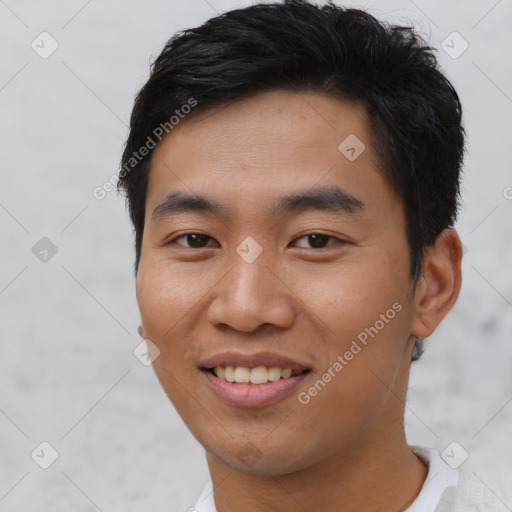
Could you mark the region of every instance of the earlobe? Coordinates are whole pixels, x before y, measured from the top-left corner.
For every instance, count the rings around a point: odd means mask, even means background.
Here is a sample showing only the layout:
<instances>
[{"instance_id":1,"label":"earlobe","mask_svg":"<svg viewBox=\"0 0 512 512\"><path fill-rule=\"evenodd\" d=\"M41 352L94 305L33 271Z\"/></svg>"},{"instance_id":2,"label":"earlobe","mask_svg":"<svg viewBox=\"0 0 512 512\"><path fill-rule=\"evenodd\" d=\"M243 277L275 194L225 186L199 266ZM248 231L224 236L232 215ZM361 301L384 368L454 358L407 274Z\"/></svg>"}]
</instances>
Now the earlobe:
<instances>
[{"instance_id":1,"label":"earlobe","mask_svg":"<svg viewBox=\"0 0 512 512\"><path fill-rule=\"evenodd\" d=\"M141 338L146 339L145 333L144 329L142 325L139 325L138 328L138 332L141 337Z\"/></svg>"},{"instance_id":2,"label":"earlobe","mask_svg":"<svg viewBox=\"0 0 512 512\"><path fill-rule=\"evenodd\" d=\"M417 286L415 296L415 309L411 333L420 338L425 338L431 335L456 302L460 291L461 281L462 244L456 231L448 228L439 235L434 245L427 249L424 260L424 269Z\"/></svg>"}]
</instances>

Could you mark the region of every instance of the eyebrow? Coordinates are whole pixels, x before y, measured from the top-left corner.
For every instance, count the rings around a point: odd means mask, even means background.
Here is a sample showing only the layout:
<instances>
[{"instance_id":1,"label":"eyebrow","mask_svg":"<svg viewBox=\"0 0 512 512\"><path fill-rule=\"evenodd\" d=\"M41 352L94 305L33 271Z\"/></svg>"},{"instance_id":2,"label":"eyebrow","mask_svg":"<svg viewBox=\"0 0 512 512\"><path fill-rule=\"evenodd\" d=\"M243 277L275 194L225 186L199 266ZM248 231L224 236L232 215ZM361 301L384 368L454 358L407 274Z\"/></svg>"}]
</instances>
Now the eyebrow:
<instances>
[{"instance_id":1,"label":"eyebrow","mask_svg":"<svg viewBox=\"0 0 512 512\"><path fill-rule=\"evenodd\" d=\"M277 215L285 213L296 213L311 210L321 210L341 215L354 214L364 209L364 203L349 193L336 186L330 186L304 191L299 191L279 198L265 211L271 215ZM186 212L201 212L210 213L214 215L228 217L228 209L217 201L203 196L189 195L179 191L174 191L167 195L166 199L154 209L152 216L154 220Z\"/></svg>"}]
</instances>

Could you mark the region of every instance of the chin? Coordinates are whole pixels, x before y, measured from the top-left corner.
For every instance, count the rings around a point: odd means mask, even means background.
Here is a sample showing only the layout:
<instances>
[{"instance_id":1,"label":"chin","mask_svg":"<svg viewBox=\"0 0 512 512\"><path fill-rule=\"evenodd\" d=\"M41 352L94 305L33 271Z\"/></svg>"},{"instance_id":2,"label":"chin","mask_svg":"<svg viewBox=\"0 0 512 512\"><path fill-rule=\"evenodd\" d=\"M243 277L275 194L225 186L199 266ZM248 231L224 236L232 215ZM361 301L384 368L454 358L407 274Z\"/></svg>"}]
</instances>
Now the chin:
<instances>
[{"instance_id":1,"label":"chin","mask_svg":"<svg viewBox=\"0 0 512 512\"><path fill-rule=\"evenodd\" d=\"M225 450L219 451L219 444L215 445L213 450L206 448L210 455L226 466L233 470L248 474L257 475L271 475L275 476L288 474L303 470L319 461L312 456L310 456L306 453L294 453L292 446L296 447L300 444L304 448L303 444L295 442L288 445L282 444L278 446L274 446L263 440L258 440L257 444L248 440L236 446L232 444L228 445ZM263 446L259 449L257 446Z\"/></svg>"}]
</instances>

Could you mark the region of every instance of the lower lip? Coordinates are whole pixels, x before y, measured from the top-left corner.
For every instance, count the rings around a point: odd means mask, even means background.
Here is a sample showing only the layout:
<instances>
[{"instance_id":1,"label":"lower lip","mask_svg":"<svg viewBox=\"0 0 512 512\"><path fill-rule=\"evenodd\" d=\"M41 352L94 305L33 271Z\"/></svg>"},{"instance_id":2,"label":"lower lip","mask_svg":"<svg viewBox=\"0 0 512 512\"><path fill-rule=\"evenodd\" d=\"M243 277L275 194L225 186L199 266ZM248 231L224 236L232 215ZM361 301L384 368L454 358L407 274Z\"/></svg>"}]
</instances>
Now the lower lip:
<instances>
[{"instance_id":1,"label":"lower lip","mask_svg":"<svg viewBox=\"0 0 512 512\"><path fill-rule=\"evenodd\" d=\"M202 371L209 386L222 400L231 405L237 407L261 407L275 403L289 395L307 376L310 372L305 373L300 375L276 381L272 381L262 384L246 384L230 383L219 378L210 372L204 370Z\"/></svg>"}]
</instances>

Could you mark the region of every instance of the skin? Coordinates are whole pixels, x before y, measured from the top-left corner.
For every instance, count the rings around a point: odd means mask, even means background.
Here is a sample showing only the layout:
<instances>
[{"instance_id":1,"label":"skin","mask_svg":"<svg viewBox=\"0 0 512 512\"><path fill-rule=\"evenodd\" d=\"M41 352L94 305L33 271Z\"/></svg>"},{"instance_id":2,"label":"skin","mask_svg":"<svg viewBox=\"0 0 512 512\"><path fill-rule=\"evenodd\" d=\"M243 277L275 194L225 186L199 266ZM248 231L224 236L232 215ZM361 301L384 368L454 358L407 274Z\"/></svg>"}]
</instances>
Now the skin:
<instances>
[{"instance_id":1,"label":"skin","mask_svg":"<svg viewBox=\"0 0 512 512\"><path fill-rule=\"evenodd\" d=\"M381 173L364 107L312 92L271 91L197 112L185 119L157 146L152 158L146 206L146 220L136 287L142 323L139 333L157 345L161 352L153 365L162 387L191 432L205 448L218 512L309 511L358 511L402 511L418 496L426 476L426 467L408 448L403 427L404 405L415 336L428 337L455 303L460 289L461 242L455 230L446 230L426 252L423 271L415 290L409 274L409 255L403 206ZM226 404L206 386L199 367L201 360L223 351L251 352L270 350L307 364L313 369L297 391L307 391L366 328L372 326L396 302L403 308L308 404L300 404L295 393L270 406L243 409ZM364 203L363 210L343 216L315 209L276 218L264 210L283 194L328 185L337 185ZM206 196L224 204L230 213L226 217L193 211L152 220L153 211L172 190ZM367 148L355 161L349 161L337 148L349 134L356 134ZM264 249L253 263L244 262L235 249L249 235ZM316 233L332 236L318 249L306 235ZM237 456L245 450L260 458L251 466ZM209 236L200 245L182 234L191 232Z\"/></svg>"}]
</instances>

